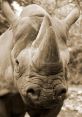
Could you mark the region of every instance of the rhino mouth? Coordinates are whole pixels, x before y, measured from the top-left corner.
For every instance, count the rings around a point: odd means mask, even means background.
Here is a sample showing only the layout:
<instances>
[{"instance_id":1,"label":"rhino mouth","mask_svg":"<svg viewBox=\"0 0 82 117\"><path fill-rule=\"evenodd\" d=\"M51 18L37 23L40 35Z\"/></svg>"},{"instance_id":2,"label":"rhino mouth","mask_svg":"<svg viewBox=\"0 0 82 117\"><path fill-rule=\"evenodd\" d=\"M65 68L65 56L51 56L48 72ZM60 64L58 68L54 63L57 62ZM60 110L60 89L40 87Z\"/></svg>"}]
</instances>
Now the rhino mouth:
<instances>
[{"instance_id":1,"label":"rhino mouth","mask_svg":"<svg viewBox=\"0 0 82 117\"><path fill-rule=\"evenodd\" d=\"M51 109L59 107L57 106L62 106L63 105L63 101L65 100L59 99L55 99L57 100L53 100L45 101L41 103L35 103L34 106L35 108L46 109ZM32 104L33 106L33 103Z\"/></svg>"},{"instance_id":2,"label":"rhino mouth","mask_svg":"<svg viewBox=\"0 0 82 117\"><path fill-rule=\"evenodd\" d=\"M38 102L35 103L31 101L28 102L30 103L26 103L26 107L30 109L30 108L33 109L39 109L37 110L44 109L42 110L49 109L47 110L55 109L59 107L62 107L64 100L63 100L55 99L57 100L48 101L50 102L46 101L42 103Z\"/></svg>"}]
</instances>

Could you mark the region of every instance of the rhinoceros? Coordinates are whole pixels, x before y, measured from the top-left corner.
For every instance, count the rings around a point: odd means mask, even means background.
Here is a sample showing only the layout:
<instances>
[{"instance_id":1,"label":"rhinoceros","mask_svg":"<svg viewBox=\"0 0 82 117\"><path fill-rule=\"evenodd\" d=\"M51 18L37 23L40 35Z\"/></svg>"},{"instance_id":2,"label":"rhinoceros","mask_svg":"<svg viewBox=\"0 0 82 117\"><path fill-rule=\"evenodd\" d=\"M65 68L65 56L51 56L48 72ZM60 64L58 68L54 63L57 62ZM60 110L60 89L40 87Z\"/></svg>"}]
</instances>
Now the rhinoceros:
<instances>
[{"instance_id":1,"label":"rhinoceros","mask_svg":"<svg viewBox=\"0 0 82 117\"><path fill-rule=\"evenodd\" d=\"M30 5L25 7L19 17L15 14L6 0L2 0L2 9L10 25L9 29L1 35L0 40L0 117L24 117L25 113L28 112L28 114L32 117L57 117L57 116L60 111L67 93L67 70L70 57L70 54L67 46L68 32L72 24L76 23L75 22L79 17L79 9L77 5L73 10L65 19L61 20L54 16L50 16L48 12L41 7L35 4Z\"/></svg>"}]
</instances>

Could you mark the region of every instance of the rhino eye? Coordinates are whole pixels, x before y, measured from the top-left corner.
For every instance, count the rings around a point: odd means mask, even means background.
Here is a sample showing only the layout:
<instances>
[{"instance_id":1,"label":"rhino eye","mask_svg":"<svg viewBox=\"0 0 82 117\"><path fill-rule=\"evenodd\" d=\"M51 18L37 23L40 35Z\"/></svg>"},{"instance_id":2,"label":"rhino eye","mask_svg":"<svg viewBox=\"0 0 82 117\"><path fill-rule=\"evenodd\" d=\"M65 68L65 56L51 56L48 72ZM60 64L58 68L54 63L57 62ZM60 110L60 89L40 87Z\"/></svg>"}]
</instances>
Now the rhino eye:
<instances>
[{"instance_id":1,"label":"rhino eye","mask_svg":"<svg viewBox=\"0 0 82 117\"><path fill-rule=\"evenodd\" d=\"M19 61L16 59L15 61L17 65L19 65Z\"/></svg>"}]
</instances>

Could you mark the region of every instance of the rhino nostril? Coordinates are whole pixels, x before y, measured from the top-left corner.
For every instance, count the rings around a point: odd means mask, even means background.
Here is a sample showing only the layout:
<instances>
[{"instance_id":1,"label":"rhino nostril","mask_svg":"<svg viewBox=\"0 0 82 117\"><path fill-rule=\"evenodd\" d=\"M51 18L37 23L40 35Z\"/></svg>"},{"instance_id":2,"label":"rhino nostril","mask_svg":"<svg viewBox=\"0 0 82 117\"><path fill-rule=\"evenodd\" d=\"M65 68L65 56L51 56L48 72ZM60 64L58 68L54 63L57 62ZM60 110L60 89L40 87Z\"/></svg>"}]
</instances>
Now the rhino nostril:
<instances>
[{"instance_id":1,"label":"rhino nostril","mask_svg":"<svg viewBox=\"0 0 82 117\"><path fill-rule=\"evenodd\" d=\"M60 87L56 89L56 96L62 96L66 94L67 90L65 87Z\"/></svg>"},{"instance_id":2,"label":"rhino nostril","mask_svg":"<svg viewBox=\"0 0 82 117\"><path fill-rule=\"evenodd\" d=\"M35 91L31 88L27 90L27 94L31 93L32 94L34 95L35 93Z\"/></svg>"},{"instance_id":3,"label":"rhino nostril","mask_svg":"<svg viewBox=\"0 0 82 117\"><path fill-rule=\"evenodd\" d=\"M66 94L66 89L64 87L59 93L60 96L64 94Z\"/></svg>"},{"instance_id":4,"label":"rhino nostril","mask_svg":"<svg viewBox=\"0 0 82 117\"><path fill-rule=\"evenodd\" d=\"M28 88L27 91L27 95L31 100L35 100L39 98L40 92L41 91L37 88Z\"/></svg>"}]
</instances>

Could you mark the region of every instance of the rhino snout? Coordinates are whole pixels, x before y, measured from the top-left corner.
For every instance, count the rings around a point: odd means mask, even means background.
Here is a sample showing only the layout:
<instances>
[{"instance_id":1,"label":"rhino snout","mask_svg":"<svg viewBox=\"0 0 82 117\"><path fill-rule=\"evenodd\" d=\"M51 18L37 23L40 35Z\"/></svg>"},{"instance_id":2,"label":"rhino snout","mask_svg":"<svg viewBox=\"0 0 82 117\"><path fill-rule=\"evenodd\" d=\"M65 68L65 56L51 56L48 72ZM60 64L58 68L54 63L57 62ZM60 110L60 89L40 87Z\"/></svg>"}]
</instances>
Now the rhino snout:
<instances>
[{"instance_id":1,"label":"rhino snout","mask_svg":"<svg viewBox=\"0 0 82 117\"><path fill-rule=\"evenodd\" d=\"M34 85L30 86L29 86L26 91L26 96L30 101L35 102L39 101L40 97L41 98L43 91L43 87L42 89L40 88L36 85L32 86ZM55 99L59 99L60 101L60 99L64 100L66 98L67 88L66 87L62 85L59 85L55 87L54 90L52 88L51 90L53 94L52 93L51 96L52 97L52 95L54 95ZM46 94L47 98L50 96L47 91ZM47 88L47 90L48 90L48 89ZM44 93L44 95L45 95L45 94ZM54 99L52 99L52 100L53 100Z\"/></svg>"}]
</instances>

